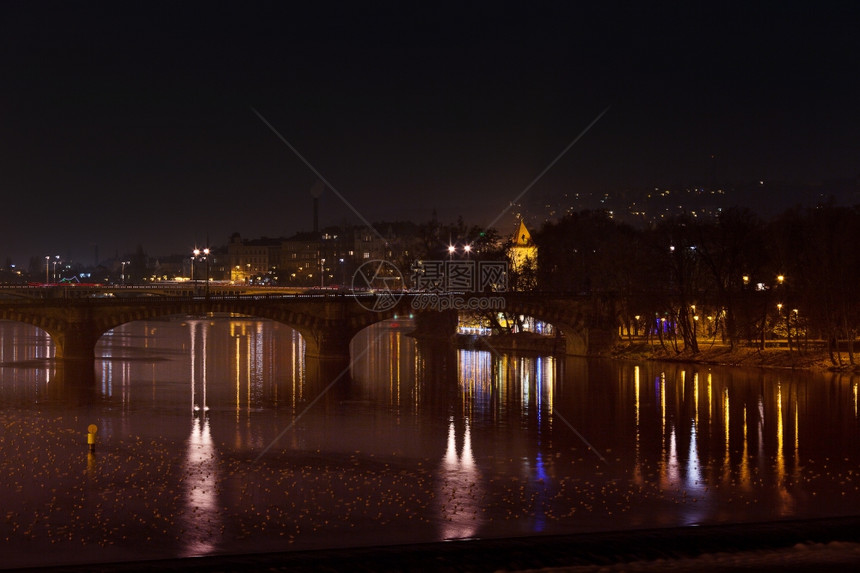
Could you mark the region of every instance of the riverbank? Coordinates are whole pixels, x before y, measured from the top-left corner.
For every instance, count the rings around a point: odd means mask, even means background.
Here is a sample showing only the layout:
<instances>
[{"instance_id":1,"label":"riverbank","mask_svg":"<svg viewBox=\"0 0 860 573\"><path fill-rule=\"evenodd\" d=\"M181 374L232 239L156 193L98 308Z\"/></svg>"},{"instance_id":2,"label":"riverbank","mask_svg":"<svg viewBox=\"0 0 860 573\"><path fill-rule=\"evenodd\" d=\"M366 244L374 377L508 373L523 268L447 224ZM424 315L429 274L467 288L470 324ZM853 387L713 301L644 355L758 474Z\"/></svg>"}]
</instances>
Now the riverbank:
<instances>
[{"instance_id":1,"label":"riverbank","mask_svg":"<svg viewBox=\"0 0 860 573\"><path fill-rule=\"evenodd\" d=\"M842 353L843 367L833 366L826 348L814 348L801 351L784 347L769 347L762 349L755 347L740 346L733 349L727 345L703 340L699 344L700 352L694 353L687 351L675 352L670 346L664 347L658 342L639 340L629 341L623 339L602 355L608 357L622 359L653 360L715 365L823 371L860 372L860 366L850 366L847 353Z\"/></svg>"},{"instance_id":2,"label":"riverbank","mask_svg":"<svg viewBox=\"0 0 860 573\"><path fill-rule=\"evenodd\" d=\"M506 351L525 352L532 352L544 354L556 354L564 352L564 340L559 338L531 333L519 333L515 334L495 334L491 336L481 335L457 334L454 338L454 346L459 349L472 350L492 350L500 352Z\"/></svg>"},{"instance_id":3,"label":"riverbank","mask_svg":"<svg viewBox=\"0 0 860 573\"><path fill-rule=\"evenodd\" d=\"M846 372L860 372L860 364L851 366L847 352L841 352L842 366L834 366L826 349L821 347L807 348L801 351L796 348L790 349L786 346L769 346L763 349L756 346L738 346L734 348L716 341L706 340L699 341L699 353L684 350L677 352L669 345L663 346L657 341L640 339L622 339L605 352L600 352L597 356L617 359L667 361L696 364L819 371ZM457 334L453 342L457 348L473 350L485 350L527 352L558 354L564 352L563 341L559 338L526 333L486 336Z\"/></svg>"}]
</instances>

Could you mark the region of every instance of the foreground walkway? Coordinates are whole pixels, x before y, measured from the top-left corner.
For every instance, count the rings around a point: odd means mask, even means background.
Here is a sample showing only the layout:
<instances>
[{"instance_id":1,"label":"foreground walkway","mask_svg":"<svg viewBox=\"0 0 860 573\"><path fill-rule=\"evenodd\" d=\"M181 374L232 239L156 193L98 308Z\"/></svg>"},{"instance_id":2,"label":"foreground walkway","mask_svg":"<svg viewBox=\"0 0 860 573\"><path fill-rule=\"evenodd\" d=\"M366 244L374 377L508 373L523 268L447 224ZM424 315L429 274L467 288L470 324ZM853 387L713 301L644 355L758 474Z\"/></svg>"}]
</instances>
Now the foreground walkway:
<instances>
[{"instance_id":1,"label":"foreground walkway","mask_svg":"<svg viewBox=\"0 0 860 573\"><path fill-rule=\"evenodd\" d=\"M716 571L739 570L774 571L844 571L860 564L860 516L829 519L588 534L453 542L404 546L339 549L251 555L233 555L141 562L26 569L30 573L126 573L140 571L212 572L231 571L304 572L335 571L370 572L420 571L425 572L563 571L570 572L603 571Z\"/></svg>"}]
</instances>

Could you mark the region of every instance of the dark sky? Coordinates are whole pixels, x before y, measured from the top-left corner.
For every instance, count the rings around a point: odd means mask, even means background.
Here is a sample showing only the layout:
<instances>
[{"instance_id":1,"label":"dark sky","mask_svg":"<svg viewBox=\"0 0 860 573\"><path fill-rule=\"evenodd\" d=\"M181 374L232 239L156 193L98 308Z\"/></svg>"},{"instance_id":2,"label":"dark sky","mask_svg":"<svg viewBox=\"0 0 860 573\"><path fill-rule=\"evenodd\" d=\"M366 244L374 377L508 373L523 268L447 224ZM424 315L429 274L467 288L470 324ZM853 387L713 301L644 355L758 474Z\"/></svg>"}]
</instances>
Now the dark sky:
<instances>
[{"instance_id":1,"label":"dark sky","mask_svg":"<svg viewBox=\"0 0 860 573\"><path fill-rule=\"evenodd\" d=\"M860 46L857 17L850 3L679 3L671 8L632 2L415 3L241 2L33 2L0 3L0 183L3 223L0 229L0 256L23 266L29 257L58 254L91 264L96 246L102 258L143 248L151 255L182 253L206 242L223 245L235 230L246 237L283 236L312 228L310 190L318 176L254 113L255 109L366 219L427 219L434 208L442 220L489 224L602 112L608 110L529 192L611 192L625 188L693 182L767 180L812 182L860 175ZM358 217L329 189L321 198L324 225Z\"/></svg>"}]
</instances>

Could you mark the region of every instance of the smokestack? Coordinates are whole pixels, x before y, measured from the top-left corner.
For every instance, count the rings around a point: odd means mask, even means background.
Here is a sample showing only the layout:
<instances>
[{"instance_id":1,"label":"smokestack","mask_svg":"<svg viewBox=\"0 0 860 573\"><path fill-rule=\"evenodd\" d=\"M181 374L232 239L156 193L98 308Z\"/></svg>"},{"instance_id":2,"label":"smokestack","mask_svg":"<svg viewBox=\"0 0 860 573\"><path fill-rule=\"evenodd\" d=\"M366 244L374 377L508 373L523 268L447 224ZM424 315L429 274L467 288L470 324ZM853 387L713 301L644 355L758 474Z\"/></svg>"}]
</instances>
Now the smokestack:
<instances>
[{"instance_id":1,"label":"smokestack","mask_svg":"<svg viewBox=\"0 0 860 573\"><path fill-rule=\"evenodd\" d=\"M316 235L319 231L319 223L318 219L319 213L319 198L314 196L313 201L313 231Z\"/></svg>"},{"instance_id":2,"label":"smokestack","mask_svg":"<svg viewBox=\"0 0 860 573\"><path fill-rule=\"evenodd\" d=\"M325 184L318 179L311 189L311 195L313 198L313 230L314 234L319 234L319 199L325 188Z\"/></svg>"}]
</instances>

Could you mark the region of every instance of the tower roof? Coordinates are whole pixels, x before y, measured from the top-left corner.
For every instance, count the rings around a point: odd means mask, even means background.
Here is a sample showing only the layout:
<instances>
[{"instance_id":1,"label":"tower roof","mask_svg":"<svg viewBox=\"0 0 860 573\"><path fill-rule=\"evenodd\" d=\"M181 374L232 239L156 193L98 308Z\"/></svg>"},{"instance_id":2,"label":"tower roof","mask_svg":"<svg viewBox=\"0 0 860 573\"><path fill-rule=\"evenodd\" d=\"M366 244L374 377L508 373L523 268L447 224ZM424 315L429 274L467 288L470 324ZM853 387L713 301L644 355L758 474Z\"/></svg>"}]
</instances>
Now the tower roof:
<instances>
[{"instance_id":1,"label":"tower roof","mask_svg":"<svg viewBox=\"0 0 860 573\"><path fill-rule=\"evenodd\" d=\"M513 238L514 246L527 246L532 244L531 234L530 233L525 225L524 221L520 219L517 229L516 233Z\"/></svg>"}]
</instances>

